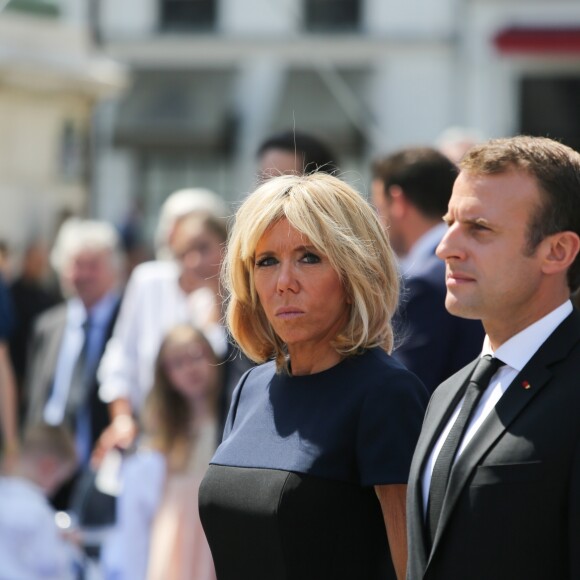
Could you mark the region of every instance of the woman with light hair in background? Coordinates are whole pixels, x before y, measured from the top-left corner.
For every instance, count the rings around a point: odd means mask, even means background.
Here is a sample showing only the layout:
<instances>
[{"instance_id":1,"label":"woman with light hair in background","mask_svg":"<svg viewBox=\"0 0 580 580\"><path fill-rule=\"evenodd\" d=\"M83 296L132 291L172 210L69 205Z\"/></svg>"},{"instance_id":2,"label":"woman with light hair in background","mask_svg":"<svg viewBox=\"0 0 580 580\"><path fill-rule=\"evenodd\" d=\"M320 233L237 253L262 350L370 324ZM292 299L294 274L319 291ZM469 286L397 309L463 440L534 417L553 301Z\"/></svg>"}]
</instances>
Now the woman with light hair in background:
<instances>
[{"instance_id":1,"label":"woman with light hair in background","mask_svg":"<svg viewBox=\"0 0 580 580\"><path fill-rule=\"evenodd\" d=\"M395 257L374 211L358 193L336 177L320 173L304 176L281 176L266 182L245 200L238 212L228 246L224 280L229 296L227 319L231 333L244 352L260 365L246 373L235 390L223 437L200 489L200 513L220 580L271 580L404 579L406 564L405 492L411 458L419 434L428 393L419 380L389 355L393 342L391 319L398 302L398 278Z\"/></svg>"},{"instance_id":2,"label":"woman with light hair in background","mask_svg":"<svg viewBox=\"0 0 580 580\"><path fill-rule=\"evenodd\" d=\"M223 247L227 236L224 204L217 195L204 189L179 190L169 197L162 208L157 239L159 253L165 257L170 250L172 257L145 263L136 267L128 281L118 321L99 369L101 399L110 404L111 423L101 439L93 461L98 464L107 451L115 447L127 448L135 438L137 430L134 417L139 411L152 385L154 360L164 335L173 325L189 322L203 329L219 359L225 358L228 353L227 336L221 324L221 299L219 295L219 272L221 265Z\"/></svg>"},{"instance_id":3,"label":"woman with light hair in background","mask_svg":"<svg viewBox=\"0 0 580 580\"><path fill-rule=\"evenodd\" d=\"M191 212L203 212L221 218L226 218L228 214L228 209L223 199L209 189L201 188L188 188L174 191L165 201L161 208L154 238L156 259L161 260L172 260L174 256L171 249L172 240L177 222Z\"/></svg>"}]
</instances>

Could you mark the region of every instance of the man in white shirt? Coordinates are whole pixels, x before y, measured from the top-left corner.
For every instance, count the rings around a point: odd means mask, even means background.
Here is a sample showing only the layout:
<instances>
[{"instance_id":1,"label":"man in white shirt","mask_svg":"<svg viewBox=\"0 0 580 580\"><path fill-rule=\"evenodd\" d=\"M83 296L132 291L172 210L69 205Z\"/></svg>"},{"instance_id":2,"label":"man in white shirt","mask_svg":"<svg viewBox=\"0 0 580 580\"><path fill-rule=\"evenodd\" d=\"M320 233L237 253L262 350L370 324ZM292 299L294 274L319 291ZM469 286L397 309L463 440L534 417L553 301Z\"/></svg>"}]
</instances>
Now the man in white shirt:
<instances>
[{"instance_id":1,"label":"man in white shirt","mask_svg":"<svg viewBox=\"0 0 580 580\"><path fill-rule=\"evenodd\" d=\"M446 156L431 147L412 147L397 151L374 162L372 188L373 202L398 258L402 280L402 288L399 308L393 321L396 337L394 356L419 377L431 392L442 382L470 361L479 353L484 334L481 322L452 316L445 308L445 264L434 253L446 230L442 217L446 210L458 169Z\"/></svg>"},{"instance_id":2,"label":"man in white shirt","mask_svg":"<svg viewBox=\"0 0 580 580\"><path fill-rule=\"evenodd\" d=\"M572 580L580 577L580 314L571 307L570 294L580 286L580 155L569 148L546 138L519 137L491 141L471 149L462 161L445 219L448 229L436 252L446 263L447 307L453 314L482 321L486 334L482 355L439 386L432 397L413 460L408 491L409 580L429 579L512 580Z\"/></svg>"}]
</instances>

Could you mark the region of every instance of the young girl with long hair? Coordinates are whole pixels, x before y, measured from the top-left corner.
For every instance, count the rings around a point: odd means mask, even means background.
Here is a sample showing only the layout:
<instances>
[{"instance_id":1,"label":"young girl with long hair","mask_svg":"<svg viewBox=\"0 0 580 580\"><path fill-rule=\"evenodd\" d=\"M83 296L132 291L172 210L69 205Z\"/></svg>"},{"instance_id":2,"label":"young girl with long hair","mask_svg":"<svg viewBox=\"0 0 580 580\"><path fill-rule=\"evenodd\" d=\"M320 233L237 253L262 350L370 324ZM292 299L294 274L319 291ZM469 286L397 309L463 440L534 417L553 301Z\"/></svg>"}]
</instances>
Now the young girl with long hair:
<instances>
[{"instance_id":1,"label":"young girl with long hair","mask_svg":"<svg viewBox=\"0 0 580 580\"><path fill-rule=\"evenodd\" d=\"M118 502L117 525L104 551L103 566L108 580L216 580L210 550L200 523L197 506L198 489L218 441L217 401L220 379L216 358L207 339L200 331L189 325L181 325L172 329L163 341L156 360L154 384L147 398L141 419L143 435L137 452L126 460L123 472L123 488Z\"/></svg>"}]
</instances>

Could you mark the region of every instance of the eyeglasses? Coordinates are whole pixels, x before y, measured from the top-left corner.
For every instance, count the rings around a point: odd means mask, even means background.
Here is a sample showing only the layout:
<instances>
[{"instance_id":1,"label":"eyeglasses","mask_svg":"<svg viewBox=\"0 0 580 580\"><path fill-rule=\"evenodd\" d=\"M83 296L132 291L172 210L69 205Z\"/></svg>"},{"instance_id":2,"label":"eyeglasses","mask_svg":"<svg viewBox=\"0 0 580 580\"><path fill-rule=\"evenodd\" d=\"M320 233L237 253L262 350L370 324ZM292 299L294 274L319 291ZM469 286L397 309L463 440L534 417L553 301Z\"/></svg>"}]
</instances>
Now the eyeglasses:
<instances>
[{"instance_id":1,"label":"eyeglasses","mask_svg":"<svg viewBox=\"0 0 580 580\"><path fill-rule=\"evenodd\" d=\"M203 362L207 362L209 359L208 355L203 348L193 348L187 352L176 355L171 355L164 357L162 364L165 369L169 371L180 370L188 365Z\"/></svg>"}]
</instances>

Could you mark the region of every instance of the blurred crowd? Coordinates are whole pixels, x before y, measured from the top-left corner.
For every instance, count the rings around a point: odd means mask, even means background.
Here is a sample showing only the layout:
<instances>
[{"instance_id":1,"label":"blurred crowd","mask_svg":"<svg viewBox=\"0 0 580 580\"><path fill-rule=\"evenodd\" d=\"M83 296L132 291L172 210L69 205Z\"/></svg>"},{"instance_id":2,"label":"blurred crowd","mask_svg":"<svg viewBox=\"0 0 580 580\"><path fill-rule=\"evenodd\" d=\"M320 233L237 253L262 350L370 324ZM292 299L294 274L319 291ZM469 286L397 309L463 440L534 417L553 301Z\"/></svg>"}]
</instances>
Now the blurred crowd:
<instances>
[{"instance_id":1,"label":"blurred crowd","mask_svg":"<svg viewBox=\"0 0 580 580\"><path fill-rule=\"evenodd\" d=\"M233 389L251 363L232 342L223 323L223 293L220 282L220 270L232 209L215 193L183 183L184 189L169 194L159 214L153 258L144 262L145 252L128 260L127 233L103 221L71 216L63 222L50 246L33 240L24 252L15 276L8 243L0 244L0 406L3 475L0 479L0 580L24 578L184 579L207 580L216 577L197 511L196 491L220 438ZM440 218L446 211L460 157L473 142L469 133L450 133L434 146L413 147L376 159L371 168L372 200L399 260L402 293L395 321L396 356L431 390L480 353L484 333L480 322L452 317L444 308L444 265L433 254L446 229ZM327 146L310 135L290 132L267 138L258 151L257 180L265 180L278 174L323 171L340 176L340 162Z\"/></svg>"}]
</instances>

